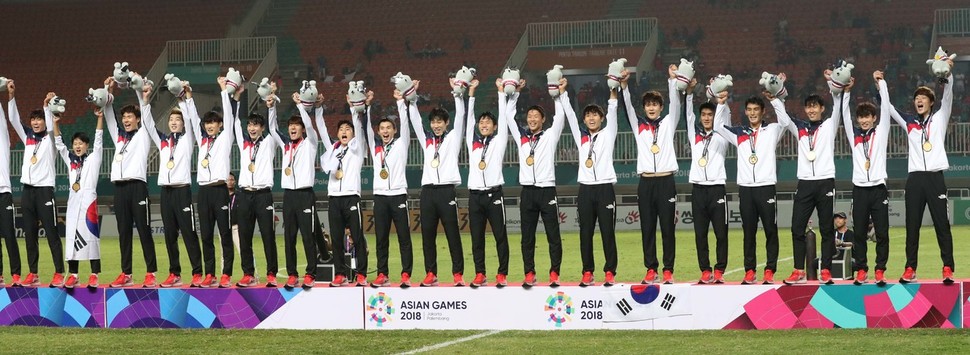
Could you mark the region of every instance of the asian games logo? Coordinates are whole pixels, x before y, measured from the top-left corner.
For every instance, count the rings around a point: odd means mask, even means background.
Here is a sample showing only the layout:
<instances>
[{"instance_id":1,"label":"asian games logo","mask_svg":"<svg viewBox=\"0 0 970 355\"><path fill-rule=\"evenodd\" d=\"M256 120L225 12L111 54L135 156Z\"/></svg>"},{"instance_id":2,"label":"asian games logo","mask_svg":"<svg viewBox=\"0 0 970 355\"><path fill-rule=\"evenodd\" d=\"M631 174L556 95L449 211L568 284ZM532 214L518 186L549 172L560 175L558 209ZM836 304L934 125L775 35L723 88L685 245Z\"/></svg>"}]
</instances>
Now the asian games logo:
<instances>
[{"instance_id":1,"label":"asian games logo","mask_svg":"<svg viewBox=\"0 0 970 355\"><path fill-rule=\"evenodd\" d=\"M571 316L575 311L571 297L561 291L549 296L545 302L544 307L546 312L549 312L548 321L554 323L556 328L561 328L564 323L572 320Z\"/></svg>"},{"instance_id":2,"label":"asian games logo","mask_svg":"<svg viewBox=\"0 0 970 355\"><path fill-rule=\"evenodd\" d=\"M394 314L395 310L393 302L390 296L386 295L383 291L370 296L366 304L367 311L369 314L369 320L376 323L379 328L391 320L391 316Z\"/></svg>"}]
</instances>

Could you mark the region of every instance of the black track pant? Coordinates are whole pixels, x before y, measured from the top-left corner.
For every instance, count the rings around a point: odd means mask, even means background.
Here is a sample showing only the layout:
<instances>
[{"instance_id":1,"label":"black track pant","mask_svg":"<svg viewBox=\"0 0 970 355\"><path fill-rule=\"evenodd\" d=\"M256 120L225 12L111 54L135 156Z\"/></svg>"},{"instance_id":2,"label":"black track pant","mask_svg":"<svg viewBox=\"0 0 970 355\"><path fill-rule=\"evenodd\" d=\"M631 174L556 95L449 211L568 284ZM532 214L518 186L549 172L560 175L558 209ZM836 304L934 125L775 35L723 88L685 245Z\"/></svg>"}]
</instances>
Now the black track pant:
<instances>
[{"instance_id":1,"label":"black track pant","mask_svg":"<svg viewBox=\"0 0 970 355\"><path fill-rule=\"evenodd\" d=\"M673 174L661 177L640 177L637 194L640 217L641 237L644 260L644 266L648 269L656 270L659 265L657 257L656 239L657 223L659 217L662 238L663 258L663 270L674 271L676 237L674 218L676 207L676 188Z\"/></svg>"},{"instance_id":2,"label":"black track pant","mask_svg":"<svg viewBox=\"0 0 970 355\"><path fill-rule=\"evenodd\" d=\"M603 247L605 263L603 268L603 272L612 272L615 276L617 264L617 252L615 236L615 195L613 184L607 183L606 184L588 185L580 184L578 196L578 216L580 227L580 246L583 272L590 272L594 271L593 238L597 221L599 225Z\"/></svg>"},{"instance_id":3,"label":"black track pant","mask_svg":"<svg viewBox=\"0 0 970 355\"><path fill-rule=\"evenodd\" d=\"M757 264L756 255L758 224L759 218L762 224L766 240L765 245L767 257L765 269L773 272L777 271L777 262L779 250L779 245L776 212L777 206L775 201L776 195L775 185L756 187L739 187L740 208L742 221L744 265L745 271L756 270Z\"/></svg>"},{"instance_id":4,"label":"black track pant","mask_svg":"<svg viewBox=\"0 0 970 355\"><path fill-rule=\"evenodd\" d=\"M178 244L178 239L180 232L192 267L192 275L202 274L202 261L198 235L196 231L195 210L192 203L191 186L170 187L162 186L160 196L161 204L160 206L165 238L166 247L170 264L169 272L181 276L180 254Z\"/></svg>"},{"instance_id":5,"label":"black track pant","mask_svg":"<svg viewBox=\"0 0 970 355\"><path fill-rule=\"evenodd\" d=\"M360 206L360 197L356 195L349 196L329 196L329 204L328 215L333 239L339 236L339 241L331 240L334 246L343 245L345 235L344 231L349 227L356 260L355 272L360 275L367 276L367 242L362 230L362 222ZM341 253L335 253L338 257L334 258L335 272L345 276L351 275L350 266L346 264L346 260Z\"/></svg>"},{"instance_id":6,"label":"black track pant","mask_svg":"<svg viewBox=\"0 0 970 355\"><path fill-rule=\"evenodd\" d=\"M942 170L937 172L910 172L906 184L905 204L906 216L906 267L910 267L916 270L918 265L918 255L920 232L924 211L928 205L936 234L943 266L948 266L955 271L951 230L947 211L948 207L947 190Z\"/></svg>"},{"instance_id":7,"label":"black track pant","mask_svg":"<svg viewBox=\"0 0 970 355\"><path fill-rule=\"evenodd\" d=\"M237 189L236 204L236 213L238 220L241 266L244 275L254 275L255 271L253 246L253 242L256 224L258 223L266 259L266 271L268 275L276 275L278 268L278 260L276 238L274 227L274 213L272 193L270 189L266 189L251 191L243 189Z\"/></svg>"},{"instance_id":8,"label":"black track pant","mask_svg":"<svg viewBox=\"0 0 970 355\"><path fill-rule=\"evenodd\" d=\"M426 272L437 274L437 253L436 240L439 222L443 224L452 261L452 274L463 273L464 269L464 263L462 245L458 223L458 210L455 189L455 185L424 185L420 194L420 203L422 240Z\"/></svg>"},{"instance_id":9,"label":"black track pant","mask_svg":"<svg viewBox=\"0 0 970 355\"><path fill-rule=\"evenodd\" d=\"M11 274L21 275L21 263L19 247L14 224L14 209L11 192L0 193L0 235L6 245L9 261ZM0 276L3 272L2 249L0 249Z\"/></svg>"},{"instance_id":10,"label":"black track pant","mask_svg":"<svg viewBox=\"0 0 970 355\"><path fill-rule=\"evenodd\" d=\"M321 234L314 233L318 227L317 216L315 212L315 195L311 187L297 190L284 189L283 209L284 235L284 250L286 267L288 276L297 276L296 238L298 231L302 238L306 261L306 274L316 277L317 267L317 251L326 252L326 246ZM341 248L342 242L339 236L343 233L335 231L331 237L334 248ZM339 258L342 254L338 249L334 254Z\"/></svg>"},{"instance_id":11,"label":"black track pant","mask_svg":"<svg viewBox=\"0 0 970 355\"><path fill-rule=\"evenodd\" d=\"M490 224L495 240L499 266L498 264L497 274L508 275L509 250L502 188L500 186L484 191L470 190L468 208L470 227L472 239L472 250L476 273L486 273L485 256L485 241L486 223Z\"/></svg>"},{"instance_id":12,"label":"black track pant","mask_svg":"<svg viewBox=\"0 0 970 355\"><path fill-rule=\"evenodd\" d=\"M889 253L889 237L888 232L889 226L888 192L885 184L871 187L864 187L854 186L853 193L852 215L857 238L853 241L852 256L855 260L853 271L861 270L868 270L866 231L871 218L874 226L876 239L876 270L886 270Z\"/></svg>"},{"instance_id":13,"label":"black track pant","mask_svg":"<svg viewBox=\"0 0 970 355\"><path fill-rule=\"evenodd\" d=\"M31 273L38 274L39 250L38 242L39 232L39 224L43 226L45 237L51 252L55 273L64 273L64 268L62 243L56 228L56 209L53 187L36 187L29 185L23 185L22 200L22 224L26 243L28 267Z\"/></svg>"},{"instance_id":14,"label":"black track pant","mask_svg":"<svg viewBox=\"0 0 970 355\"><path fill-rule=\"evenodd\" d=\"M716 262L713 268L722 272L726 270L728 255L728 227L726 218L727 212L725 185L706 185L692 184L691 204L698 262L699 267L701 271L712 271L709 255L708 231L712 226L716 241Z\"/></svg>"},{"instance_id":15,"label":"black track pant","mask_svg":"<svg viewBox=\"0 0 970 355\"><path fill-rule=\"evenodd\" d=\"M157 271L155 248L149 220L150 216L150 202L148 196L147 185L144 181L131 180L115 182L116 192L114 203L114 208L116 216L119 234L119 242L121 253L122 273L132 275L132 256L133 240L132 225L137 229L146 265L146 271L150 273Z\"/></svg>"},{"instance_id":16,"label":"black track pant","mask_svg":"<svg viewBox=\"0 0 970 355\"><path fill-rule=\"evenodd\" d=\"M198 209L201 230L202 250L205 262L205 270L207 274L215 274L215 258L214 235L216 227L218 227L222 252L222 273L231 277L235 253L229 221L229 196L227 188L224 183L213 185L199 186Z\"/></svg>"},{"instance_id":17,"label":"black track pant","mask_svg":"<svg viewBox=\"0 0 970 355\"><path fill-rule=\"evenodd\" d=\"M100 259L90 259L91 269L91 273L96 274L101 273L101 264ZM68 260L68 272L72 274L77 274L79 271L79 260Z\"/></svg>"},{"instance_id":18,"label":"black track pant","mask_svg":"<svg viewBox=\"0 0 970 355\"><path fill-rule=\"evenodd\" d=\"M794 264L795 269L804 270L806 266L806 230L813 211L817 211L818 221L821 239L821 269L830 269L832 258L835 254L833 215L835 188L834 179L825 179L821 180L798 180L796 192L793 203L791 232L792 236Z\"/></svg>"},{"instance_id":19,"label":"black track pant","mask_svg":"<svg viewBox=\"0 0 970 355\"><path fill-rule=\"evenodd\" d=\"M391 196L374 195L374 209L373 213L377 247L377 270L379 274L388 275L389 241L392 221L394 225L401 255L401 272L411 274L413 265L413 255L410 231L410 220L407 194Z\"/></svg>"},{"instance_id":20,"label":"black track pant","mask_svg":"<svg viewBox=\"0 0 970 355\"><path fill-rule=\"evenodd\" d=\"M524 274L535 272L535 255L536 233L539 220L541 216L544 227L546 239L549 246L550 267L549 271L559 273L562 259L562 246L558 205L555 187L539 187L526 185L522 187L520 199L521 241L521 248L524 265Z\"/></svg>"}]
</instances>

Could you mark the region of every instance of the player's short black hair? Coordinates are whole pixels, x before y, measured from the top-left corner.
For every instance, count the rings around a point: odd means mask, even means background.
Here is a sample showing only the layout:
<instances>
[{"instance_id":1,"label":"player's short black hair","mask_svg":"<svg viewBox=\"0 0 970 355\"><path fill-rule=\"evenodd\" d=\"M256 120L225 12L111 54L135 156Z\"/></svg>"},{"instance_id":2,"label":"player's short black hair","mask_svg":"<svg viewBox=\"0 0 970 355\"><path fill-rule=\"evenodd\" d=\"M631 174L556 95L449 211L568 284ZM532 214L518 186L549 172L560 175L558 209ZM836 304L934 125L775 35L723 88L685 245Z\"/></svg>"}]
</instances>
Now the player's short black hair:
<instances>
[{"instance_id":1,"label":"player's short black hair","mask_svg":"<svg viewBox=\"0 0 970 355\"><path fill-rule=\"evenodd\" d=\"M705 102L700 105L699 110L701 113L704 109L709 110L713 113L717 112L716 111L716 105L710 102Z\"/></svg>"},{"instance_id":2,"label":"player's short black hair","mask_svg":"<svg viewBox=\"0 0 970 355\"><path fill-rule=\"evenodd\" d=\"M823 107L825 106L825 103L821 96L820 96L816 94L811 94L804 99L804 106L808 107L814 104Z\"/></svg>"},{"instance_id":3,"label":"player's short black hair","mask_svg":"<svg viewBox=\"0 0 970 355\"><path fill-rule=\"evenodd\" d=\"M493 125L497 125L497 121L493 114L489 111L484 111L479 117L479 121L487 119L492 121Z\"/></svg>"},{"instance_id":4,"label":"player's short black hair","mask_svg":"<svg viewBox=\"0 0 970 355\"><path fill-rule=\"evenodd\" d=\"M218 122L222 121L223 119L222 115L218 112L214 111L208 111L204 116L202 120L203 123Z\"/></svg>"},{"instance_id":5,"label":"player's short black hair","mask_svg":"<svg viewBox=\"0 0 970 355\"><path fill-rule=\"evenodd\" d=\"M72 142L75 140L81 140L82 142L86 144L90 144L90 137L84 132L77 132L75 133L74 133L72 138Z\"/></svg>"},{"instance_id":6,"label":"player's short black hair","mask_svg":"<svg viewBox=\"0 0 970 355\"><path fill-rule=\"evenodd\" d=\"M661 105L659 106L664 106L664 98L663 94L658 91L648 91L643 93L641 98L642 106L646 106L649 103L655 103Z\"/></svg>"},{"instance_id":7,"label":"player's short black hair","mask_svg":"<svg viewBox=\"0 0 970 355\"><path fill-rule=\"evenodd\" d=\"M745 102L745 107L746 107L751 104L754 104L758 106L763 110L765 106L765 102L762 98L755 96L753 96L748 98Z\"/></svg>"},{"instance_id":8,"label":"player's short black hair","mask_svg":"<svg viewBox=\"0 0 970 355\"><path fill-rule=\"evenodd\" d=\"M598 105L594 104L591 104L586 106L583 110L583 114L584 116L590 113L594 113L604 118L606 116L604 111L603 108Z\"/></svg>"},{"instance_id":9,"label":"player's short black hair","mask_svg":"<svg viewBox=\"0 0 970 355\"><path fill-rule=\"evenodd\" d=\"M539 115L543 118L545 118L545 114L544 110L541 106L537 105L532 105L534 106L530 106L526 111L527 112L531 111L535 111L539 113Z\"/></svg>"},{"instance_id":10,"label":"player's short black hair","mask_svg":"<svg viewBox=\"0 0 970 355\"><path fill-rule=\"evenodd\" d=\"M863 117L870 116L877 117L878 113L878 110L874 104L870 102L865 102L857 105L856 112L856 117Z\"/></svg>"},{"instance_id":11,"label":"player's short black hair","mask_svg":"<svg viewBox=\"0 0 970 355\"><path fill-rule=\"evenodd\" d=\"M257 113L251 113L248 120L248 124L253 124L264 127L266 126L266 119L261 115Z\"/></svg>"},{"instance_id":12,"label":"player's short black hair","mask_svg":"<svg viewBox=\"0 0 970 355\"><path fill-rule=\"evenodd\" d=\"M122 107L120 110L121 115L123 115L126 113L130 113L134 114L137 118L141 119L141 113L139 108L135 105L133 105L129 104Z\"/></svg>"},{"instance_id":13,"label":"player's short black hair","mask_svg":"<svg viewBox=\"0 0 970 355\"><path fill-rule=\"evenodd\" d=\"M440 107L436 107L431 110L429 114L429 121L442 120L446 122L446 123L450 121L450 119L448 111Z\"/></svg>"}]
</instances>

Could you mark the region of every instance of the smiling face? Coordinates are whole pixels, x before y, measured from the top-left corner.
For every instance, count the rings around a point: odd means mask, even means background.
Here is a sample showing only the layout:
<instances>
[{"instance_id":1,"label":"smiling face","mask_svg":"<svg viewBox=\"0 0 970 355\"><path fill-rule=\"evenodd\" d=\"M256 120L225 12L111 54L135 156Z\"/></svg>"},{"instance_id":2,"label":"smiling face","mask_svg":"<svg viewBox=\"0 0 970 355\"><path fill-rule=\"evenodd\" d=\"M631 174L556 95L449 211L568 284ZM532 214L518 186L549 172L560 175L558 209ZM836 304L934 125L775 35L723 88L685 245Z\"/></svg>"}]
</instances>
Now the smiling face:
<instances>
[{"instance_id":1,"label":"smiling face","mask_svg":"<svg viewBox=\"0 0 970 355\"><path fill-rule=\"evenodd\" d=\"M812 102L807 104L804 108L806 115L810 121L815 122L820 121L825 110L825 107L814 102Z\"/></svg>"},{"instance_id":2,"label":"smiling face","mask_svg":"<svg viewBox=\"0 0 970 355\"><path fill-rule=\"evenodd\" d=\"M440 118L435 117L431 119L430 123L431 129L435 136L440 136L445 133L446 129L447 129L448 121Z\"/></svg>"},{"instance_id":3,"label":"smiling face","mask_svg":"<svg viewBox=\"0 0 970 355\"><path fill-rule=\"evenodd\" d=\"M859 126L862 130L868 130L874 127L877 118L873 115L861 115L857 117L857 121Z\"/></svg>"},{"instance_id":4,"label":"smiling face","mask_svg":"<svg viewBox=\"0 0 970 355\"><path fill-rule=\"evenodd\" d=\"M209 121L204 123L204 128L209 136L214 136L221 132L223 124L221 121Z\"/></svg>"},{"instance_id":5,"label":"smiling face","mask_svg":"<svg viewBox=\"0 0 970 355\"><path fill-rule=\"evenodd\" d=\"M533 134L538 133L542 128L544 124L545 120L543 113L538 110L534 109L530 109L527 113L526 122L529 129Z\"/></svg>"},{"instance_id":6,"label":"smiling face","mask_svg":"<svg viewBox=\"0 0 970 355\"><path fill-rule=\"evenodd\" d=\"M303 138L305 131L304 126L299 124L292 123L288 125L288 129L289 137L291 141L296 141Z\"/></svg>"},{"instance_id":7,"label":"smiling face","mask_svg":"<svg viewBox=\"0 0 970 355\"><path fill-rule=\"evenodd\" d=\"M30 120L30 126L33 132L35 133L39 133L45 131L46 131L46 122L44 118L45 117L31 117Z\"/></svg>"},{"instance_id":8,"label":"smiling face","mask_svg":"<svg viewBox=\"0 0 970 355\"><path fill-rule=\"evenodd\" d=\"M261 137L264 131L264 126L260 124L250 121L247 125L247 130L249 134L251 139L255 140Z\"/></svg>"},{"instance_id":9,"label":"smiling face","mask_svg":"<svg viewBox=\"0 0 970 355\"><path fill-rule=\"evenodd\" d=\"M140 122L140 118L133 113L129 112L125 112L122 116L122 123L123 129L127 132L132 132L138 129L138 126Z\"/></svg>"},{"instance_id":10,"label":"smiling face","mask_svg":"<svg viewBox=\"0 0 970 355\"><path fill-rule=\"evenodd\" d=\"M663 105L658 102L647 101L643 106L644 111L648 119L655 120L659 118L663 110Z\"/></svg>"},{"instance_id":11,"label":"smiling face","mask_svg":"<svg viewBox=\"0 0 970 355\"><path fill-rule=\"evenodd\" d=\"M168 125L171 132L176 133L176 132L180 133L184 131L184 122L182 114L178 113L172 113L169 117Z\"/></svg>"},{"instance_id":12,"label":"smiling face","mask_svg":"<svg viewBox=\"0 0 970 355\"><path fill-rule=\"evenodd\" d=\"M341 145L345 145L349 144L350 140L354 138L354 131L352 125L348 122L342 122L338 127L338 140L340 141Z\"/></svg>"},{"instance_id":13,"label":"smiling face","mask_svg":"<svg viewBox=\"0 0 970 355\"><path fill-rule=\"evenodd\" d=\"M603 121L603 116L596 112L587 112L584 116L584 122L591 134L592 133L598 132L601 128Z\"/></svg>"},{"instance_id":14,"label":"smiling face","mask_svg":"<svg viewBox=\"0 0 970 355\"><path fill-rule=\"evenodd\" d=\"M80 139L74 139L73 142L72 147L73 153L77 156L81 156L87 153L89 149L89 144Z\"/></svg>"},{"instance_id":15,"label":"smiling face","mask_svg":"<svg viewBox=\"0 0 970 355\"><path fill-rule=\"evenodd\" d=\"M762 107L754 103L747 103L745 109L745 113L752 127L757 127L761 125L764 111Z\"/></svg>"},{"instance_id":16,"label":"smiling face","mask_svg":"<svg viewBox=\"0 0 970 355\"><path fill-rule=\"evenodd\" d=\"M390 143L394 138L397 133L397 129L393 123L389 121L382 121L378 126L378 132L381 138L383 143L386 144Z\"/></svg>"},{"instance_id":17,"label":"smiling face","mask_svg":"<svg viewBox=\"0 0 970 355\"><path fill-rule=\"evenodd\" d=\"M713 128L714 111L706 108L702 108L700 112L700 121L704 129L708 131L712 130Z\"/></svg>"},{"instance_id":18,"label":"smiling face","mask_svg":"<svg viewBox=\"0 0 970 355\"><path fill-rule=\"evenodd\" d=\"M495 133L496 125L494 119L490 116L484 116L479 119L478 125L479 133L483 136L490 136Z\"/></svg>"},{"instance_id":19,"label":"smiling face","mask_svg":"<svg viewBox=\"0 0 970 355\"><path fill-rule=\"evenodd\" d=\"M915 109L917 114L921 116L926 116L930 111L934 103L932 99L928 96L920 94L915 96L913 101Z\"/></svg>"}]
</instances>

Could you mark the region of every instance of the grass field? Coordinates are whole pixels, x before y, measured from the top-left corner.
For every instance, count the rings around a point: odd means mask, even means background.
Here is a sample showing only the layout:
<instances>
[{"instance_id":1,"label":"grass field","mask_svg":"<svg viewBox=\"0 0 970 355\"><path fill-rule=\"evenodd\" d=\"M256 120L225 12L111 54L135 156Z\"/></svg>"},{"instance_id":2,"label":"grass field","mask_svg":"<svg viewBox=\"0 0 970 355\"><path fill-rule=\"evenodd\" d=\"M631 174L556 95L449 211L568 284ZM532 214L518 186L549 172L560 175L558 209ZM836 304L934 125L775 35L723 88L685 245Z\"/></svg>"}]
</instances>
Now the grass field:
<instances>
[{"instance_id":1,"label":"grass field","mask_svg":"<svg viewBox=\"0 0 970 355\"><path fill-rule=\"evenodd\" d=\"M638 282L644 274L642 245L639 232L622 232L617 234L618 256L617 282ZM675 279L680 282L693 282L700 276L693 233L689 231L678 231ZM920 245L919 277L923 279L939 279L942 266L935 236L931 227L924 227ZM579 282L581 269L578 233L563 233L563 257L561 277L564 282ZM970 259L970 231L964 228L953 228L954 254L956 265L955 277L962 279L970 278L970 268L964 267ZM894 227L890 232L890 257L887 274L888 279L897 279L903 270L905 261L904 229ZM742 234L740 229L732 229L729 234L729 259L725 277L727 281L740 281L743 276L742 259ZM104 238L101 243L103 282L112 280L120 270L120 253L117 238ZM511 282L521 282L523 271L519 234L511 234L509 238L510 250L509 274ZM782 229L781 235L777 280L788 276L793 266L790 233ZM444 235L437 237L439 276L442 280L450 280L451 263ZM547 281L545 270L549 267L547 243L540 235L536 252L536 267L540 281ZM424 272L420 233L412 233L412 246L414 250L414 275L420 279ZM155 238L160 280L167 276L169 263L162 236ZM396 240L390 242L389 270L392 281L397 283L400 270L400 255ZM465 278L468 283L474 275L470 235L463 233L462 238L465 259ZM145 268L139 241L135 237L133 253L135 283L142 281ZM43 282L48 282L52 272L50 255L45 242L41 240L40 271ZM486 264L490 281L494 280L494 275L497 265L494 239L487 239L486 244ZM372 234L367 236L369 248L369 279L376 276L376 243ZM257 236L254 242L257 271L261 276L266 272L262 244ZM282 237L277 238L280 274L285 276L285 268ZM189 276L191 269L183 245L180 241L183 276ZM601 269L603 260L600 242L594 241L597 271ZM765 263L763 236L759 236L758 263ZM304 272L304 261L302 247L298 246L298 271ZM874 267L875 247L869 243L869 268ZM234 268L234 281L242 276L237 253ZM711 263L715 263L713 234L710 239ZM23 267L26 274L26 253L20 239ZM81 275L89 272L88 263L81 263ZM8 261L5 257L4 273L9 277ZM602 272L596 271L597 282L602 280ZM220 246L216 240L217 255Z\"/></svg>"}]
</instances>

